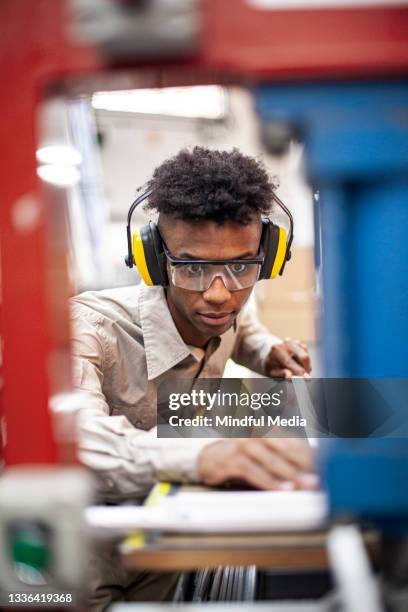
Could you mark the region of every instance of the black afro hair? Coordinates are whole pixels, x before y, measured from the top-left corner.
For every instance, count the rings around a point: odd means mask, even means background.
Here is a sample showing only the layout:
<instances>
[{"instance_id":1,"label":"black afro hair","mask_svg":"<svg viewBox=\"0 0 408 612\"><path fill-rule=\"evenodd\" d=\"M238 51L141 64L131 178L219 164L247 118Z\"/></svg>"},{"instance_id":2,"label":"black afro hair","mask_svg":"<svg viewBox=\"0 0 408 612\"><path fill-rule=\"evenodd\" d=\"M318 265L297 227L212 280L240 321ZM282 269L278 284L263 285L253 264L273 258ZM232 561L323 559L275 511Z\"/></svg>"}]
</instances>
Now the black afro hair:
<instances>
[{"instance_id":1,"label":"black afro hair","mask_svg":"<svg viewBox=\"0 0 408 612\"><path fill-rule=\"evenodd\" d=\"M146 208L184 220L212 220L220 224L228 220L247 224L256 213L267 214L271 211L272 201L273 185L263 164L259 161L243 154L237 149L226 151L211 150L196 146L193 150L183 149L175 156L162 163L155 171L147 186L153 190Z\"/></svg>"}]
</instances>

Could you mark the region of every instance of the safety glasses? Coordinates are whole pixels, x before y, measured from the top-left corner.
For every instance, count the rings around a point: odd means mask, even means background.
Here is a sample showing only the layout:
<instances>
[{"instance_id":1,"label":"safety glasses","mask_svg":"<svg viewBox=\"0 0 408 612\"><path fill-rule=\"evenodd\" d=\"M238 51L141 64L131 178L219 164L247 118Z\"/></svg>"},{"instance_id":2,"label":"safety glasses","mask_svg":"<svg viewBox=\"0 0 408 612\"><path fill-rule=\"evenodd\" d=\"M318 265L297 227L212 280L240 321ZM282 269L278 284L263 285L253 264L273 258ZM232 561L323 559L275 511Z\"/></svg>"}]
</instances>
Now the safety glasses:
<instances>
[{"instance_id":1,"label":"safety glasses","mask_svg":"<svg viewBox=\"0 0 408 612\"><path fill-rule=\"evenodd\" d=\"M252 287L259 278L261 267L264 260L263 254L258 255L255 259L216 260L196 260L179 258L172 255L164 245L164 249L168 262L168 272L170 280L175 286L192 291L206 291L211 285L215 278L220 277L223 281L226 288L232 292Z\"/></svg>"}]
</instances>

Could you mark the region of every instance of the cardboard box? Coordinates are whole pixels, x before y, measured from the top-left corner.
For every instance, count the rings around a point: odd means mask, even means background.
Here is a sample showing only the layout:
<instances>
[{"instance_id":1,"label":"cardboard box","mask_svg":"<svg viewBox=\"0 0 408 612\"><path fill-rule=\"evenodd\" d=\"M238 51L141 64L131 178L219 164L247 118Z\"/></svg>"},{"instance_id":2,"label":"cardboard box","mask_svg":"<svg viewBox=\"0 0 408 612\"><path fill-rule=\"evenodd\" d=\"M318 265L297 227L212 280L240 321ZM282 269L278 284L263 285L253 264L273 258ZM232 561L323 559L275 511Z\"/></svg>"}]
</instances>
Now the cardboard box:
<instances>
[{"instance_id":1,"label":"cardboard box","mask_svg":"<svg viewBox=\"0 0 408 612\"><path fill-rule=\"evenodd\" d=\"M283 275L269 281L262 281L257 284L255 295L259 320L267 327L270 332L283 338L290 337L308 342L316 342L316 319L318 312L318 304L315 292L314 256L312 248L299 247L292 249L292 259L287 264Z\"/></svg>"}]
</instances>

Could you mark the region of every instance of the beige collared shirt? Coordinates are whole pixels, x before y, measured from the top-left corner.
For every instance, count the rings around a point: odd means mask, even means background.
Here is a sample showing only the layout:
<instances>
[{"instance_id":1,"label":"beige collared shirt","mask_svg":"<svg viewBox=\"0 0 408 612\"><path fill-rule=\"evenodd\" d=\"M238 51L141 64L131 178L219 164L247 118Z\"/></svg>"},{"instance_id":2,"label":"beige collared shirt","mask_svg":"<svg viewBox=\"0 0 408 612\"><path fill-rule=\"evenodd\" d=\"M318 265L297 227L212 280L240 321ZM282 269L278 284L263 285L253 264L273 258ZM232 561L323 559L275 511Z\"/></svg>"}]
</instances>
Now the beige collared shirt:
<instances>
[{"instance_id":1,"label":"beige collared shirt","mask_svg":"<svg viewBox=\"0 0 408 612\"><path fill-rule=\"evenodd\" d=\"M236 331L232 328L220 337L212 338L205 350L185 345L170 314L163 287L149 287L142 285L83 293L72 299L74 374L75 387L80 391L83 399L80 412L79 429L81 460L95 471L100 481L100 493L104 500L117 500L142 496L154 482L160 479L179 481L197 481L196 461L201 448L214 440L208 439L164 439L156 437L156 390L163 378L171 376L186 378L221 378L227 361L231 357L238 363L263 374L264 361L272 345L280 341L259 324L251 308L246 306L238 317Z\"/></svg>"}]
</instances>

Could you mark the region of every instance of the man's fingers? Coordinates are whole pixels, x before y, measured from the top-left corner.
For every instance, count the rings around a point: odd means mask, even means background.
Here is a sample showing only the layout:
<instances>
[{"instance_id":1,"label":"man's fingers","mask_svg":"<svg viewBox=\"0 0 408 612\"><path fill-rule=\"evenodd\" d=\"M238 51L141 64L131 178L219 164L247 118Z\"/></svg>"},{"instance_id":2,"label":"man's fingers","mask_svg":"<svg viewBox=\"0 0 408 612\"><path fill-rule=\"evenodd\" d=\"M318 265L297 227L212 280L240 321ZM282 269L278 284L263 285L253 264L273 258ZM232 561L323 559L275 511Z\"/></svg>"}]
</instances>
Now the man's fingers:
<instances>
[{"instance_id":1,"label":"man's fingers","mask_svg":"<svg viewBox=\"0 0 408 612\"><path fill-rule=\"evenodd\" d=\"M272 369L269 373L271 377L276 378L280 378L289 379L292 377L292 373L289 369L275 368L276 369Z\"/></svg>"},{"instance_id":2,"label":"man's fingers","mask_svg":"<svg viewBox=\"0 0 408 612\"><path fill-rule=\"evenodd\" d=\"M198 457L197 469L201 480L206 484L215 485L230 481L244 481L257 488L269 490L291 490L297 488L313 489L317 486L316 477L312 474L311 457L310 449L299 440L293 439L282 439L264 438L262 439L228 440L218 441L208 445L200 453ZM308 448L310 456L305 456Z\"/></svg>"},{"instance_id":3,"label":"man's fingers","mask_svg":"<svg viewBox=\"0 0 408 612\"><path fill-rule=\"evenodd\" d=\"M255 461L245 455L239 458L229 479L244 481L253 486L260 489L271 490L290 490L296 487L290 482L283 481L276 478Z\"/></svg>"},{"instance_id":4,"label":"man's fingers","mask_svg":"<svg viewBox=\"0 0 408 612\"><path fill-rule=\"evenodd\" d=\"M302 347L305 351L308 351L308 347L306 343L298 339L293 339L289 337L285 337L285 342L293 342L298 345Z\"/></svg>"},{"instance_id":5,"label":"man's fingers","mask_svg":"<svg viewBox=\"0 0 408 612\"><path fill-rule=\"evenodd\" d=\"M252 460L256 462L272 476L284 481L296 481L298 476L298 471L293 464L288 462L283 456L278 454L271 449L269 445L263 443L263 440L258 440L254 439L247 442L242 448L246 455Z\"/></svg>"},{"instance_id":6,"label":"man's fingers","mask_svg":"<svg viewBox=\"0 0 408 612\"><path fill-rule=\"evenodd\" d=\"M305 473L310 473L313 469L313 454L310 447L302 440L295 438L290 438L286 439L282 438L264 438L265 443L267 443L271 449L277 452L294 465L298 469Z\"/></svg>"},{"instance_id":7,"label":"man's fingers","mask_svg":"<svg viewBox=\"0 0 408 612\"><path fill-rule=\"evenodd\" d=\"M288 369L295 375L301 376L305 373L305 369L294 359L290 355L287 347L279 345L275 347L275 354L278 362L282 369Z\"/></svg>"},{"instance_id":8,"label":"man's fingers","mask_svg":"<svg viewBox=\"0 0 408 612\"><path fill-rule=\"evenodd\" d=\"M307 351L301 345L294 341L291 341L287 343L293 359L294 359L309 373L311 370L311 362L310 357Z\"/></svg>"},{"instance_id":9,"label":"man's fingers","mask_svg":"<svg viewBox=\"0 0 408 612\"><path fill-rule=\"evenodd\" d=\"M241 445L241 450L251 462L252 467L251 478L251 483L255 484L254 477L258 480L256 486L261 486L259 478L262 478L263 483L262 488L269 488L282 490L301 489L315 490L318 486L318 479L316 475L312 473L311 456L310 449L299 440L292 444L292 440L285 440L292 446L294 455L290 453L286 458L281 451L282 445L278 444L278 449L274 452L266 442L267 438L260 440L250 440ZM302 451L309 451L305 457L301 457ZM254 461L258 469L255 470Z\"/></svg>"}]
</instances>

